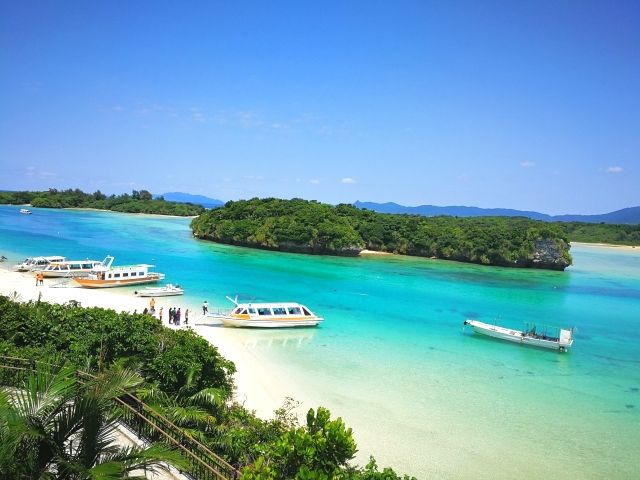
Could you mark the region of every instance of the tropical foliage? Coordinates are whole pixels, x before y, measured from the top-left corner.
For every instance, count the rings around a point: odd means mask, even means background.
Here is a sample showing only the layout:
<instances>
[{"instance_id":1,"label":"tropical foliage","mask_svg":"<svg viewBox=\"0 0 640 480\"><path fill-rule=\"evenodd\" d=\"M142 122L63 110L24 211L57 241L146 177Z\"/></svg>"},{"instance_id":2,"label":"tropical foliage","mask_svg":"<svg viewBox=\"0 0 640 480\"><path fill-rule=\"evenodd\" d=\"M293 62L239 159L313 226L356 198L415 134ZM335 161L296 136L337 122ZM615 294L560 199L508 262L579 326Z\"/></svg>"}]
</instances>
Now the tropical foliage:
<instances>
[{"instance_id":1,"label":"tropical foliage","mask_svg":"<svg viewBox=\"0 0 640 480\"><path fill-rule=\"evenodd\" d=\"M559 225L571 241L591 243L603 243L623 245L640 246L640 224L632 225L626 225L598 224L579 222L561 222Z\"/></svg>"},{"instance_id":2,"label":"tropical foliage","mask_svg":"<svg viewBox=\"0 0 640 480\"><path fill-rule=\"evenodd\" d=\"M129 372L124 367L137 370L139 377L128 374L124 387L135 388L136 395L157 411L224 458L242 472L242 479L327 479L331 478L385 480L401 479L390 468L379 471L374 460L363 468L349 466L357 448L351 430L339 419L331 419L329 411L322 407L309 411L305 425L300 425L292 411L296 404L289 402L277 411L274 419L262 420L232 400L234 365L219 354L216 348L188 329L176 331L162 326L159 320L147 315L122 313L98 308L83 308L76 302L59 305L36 301L24 303L0 295L0 311L3 317L3 327L0 331L0 355L38 360L51 357L64 358L71 369L106 371L117 365L116 372ZM133 467L145 458L154 459L165 454L163 450L153 450L143 459L141 452L131 451L94 456L101 461L80 463L78 451L70 457L63 457L59 445L69 445L56 421L73 402L62 402L58 413L42 412L51 426L42 437L56 436L59 440L45 466L35 456L32 472L58 469L58 462L73 465L79 475L58 478L110 478L97 475L103 470L123 472L121 465ZM40 478L20 469L11 458L23 445L7 436L8 423L19 417L7 396L0 398L0 445L14 445L8 450L0 448L1 467L0 478ZM59 374L61 387L56 387L53 397L62 399L67 390L77 398L94 391L79 389L63 372ZM104 437L95 426L89 438L81 440L94 444ZM10 384L10 375L0 367L0 384ZM109 429L109 412L105 410L101 425ZM113 468L101 465L106 458L113 460ZM35 383L46 385L48 381L42 379ZM86 407L81 401L76 408ZM74 418L89 418L78 414Z\"/></svg>"},{"instance_id":3,"label":"tropical foliage","mask_svg":"<svg viewBox=\"0 0 640 480\"><path fill-rule=\"evenodd\" d=\"M29 375L22 384L11 388L4 387L0 389L0 476L4 478L21 479L52 478L73 480L134 478L136 472L167 470L167 462L177 466L183 465L185 460L177 453L160 444L143 448L122 446L115 441L119 417L117 407L113 400L140 383L141 378L130 370L115 368L102 372L96 377L80 378L72 366L54 367L39 362L37 370Z\"/></svg>"},{"instance_id":4,"label":"tropical foliage","mask_svg":"<svg viewBox=\"0 0 640 480\"><path fill-rule=\"evenodd\" d=\"M78 189L68 189L61 192L53 188L47 191L33 192L0 192L0 204L30 204L35 207L58 208L89 208L109 210L128 213L142 213L166 215L193 216L200 214L205 210L202 206L189 203L182 203L165 201L162 197L153 200L152 194L145 190L133 190L131 194L115 195L107 196L98 190L92 194L86 193Z\"/></svg>"},{"instance_id":5,"label":"tropical foliage","mask_svg":"<svg viewBox=\"0 0 640 480\"><path fill-rule=\"evenodd\" d=\"M483 264L524 267L535 266L533 259L540 242L552 243L566 266L571 260L565 235L558 225L519 217L476 217L472 218L436 217L384 214L363 210L344 204L336 206L298 199L288 200L255 198L247 201L227 202L223 208L205 212L191 222L191 227L196 237L225 243L279 250L347 255L356 254L364 248L379 251L463 261Z\"/></svg>"}]
</instances>

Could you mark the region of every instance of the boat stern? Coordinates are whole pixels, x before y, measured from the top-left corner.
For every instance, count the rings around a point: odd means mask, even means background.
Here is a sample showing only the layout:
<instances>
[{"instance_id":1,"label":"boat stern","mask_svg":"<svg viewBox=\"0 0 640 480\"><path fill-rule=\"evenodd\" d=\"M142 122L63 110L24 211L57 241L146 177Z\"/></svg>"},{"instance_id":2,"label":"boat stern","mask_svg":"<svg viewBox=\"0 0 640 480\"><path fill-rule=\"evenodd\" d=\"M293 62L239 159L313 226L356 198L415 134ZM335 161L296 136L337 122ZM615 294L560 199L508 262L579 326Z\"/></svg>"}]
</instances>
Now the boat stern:
<instances>
[{"instance_id":1,"label":"boat stern","mask_svg":"<svg viewBox=\"0 0 640 480\"><path fill-rule=\"evenodd\" d=\"M573 329L560 329L559 336L559 347L560 351L565 351L569 349L572 345L573 341Z\"/></svg>"}]
</instances>

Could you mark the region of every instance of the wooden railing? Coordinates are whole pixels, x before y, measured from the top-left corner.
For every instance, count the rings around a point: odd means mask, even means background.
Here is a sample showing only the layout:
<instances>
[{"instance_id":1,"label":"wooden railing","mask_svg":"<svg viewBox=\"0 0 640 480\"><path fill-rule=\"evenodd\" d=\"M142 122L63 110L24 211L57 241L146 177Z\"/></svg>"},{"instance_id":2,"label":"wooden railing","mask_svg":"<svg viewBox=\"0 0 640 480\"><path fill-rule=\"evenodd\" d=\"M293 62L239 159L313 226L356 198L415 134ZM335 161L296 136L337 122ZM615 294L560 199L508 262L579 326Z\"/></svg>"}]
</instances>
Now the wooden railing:
<instances>
[{"instance_id":1,"label":"wooden railing","mask_svg":"<svg viewBox=\"0 0 640 480\"><path fill-rule=\"evenodd\" d=\"M181 452L188 462L188 468L181 472L197 480L234 480L239 477L239 473L235 468L158 412L133 395L123 391L123 395L114 399L122 413L120 421L141 440L149 442L162 442ZM0 355L0 368L3 372L0 376L0 383L6 385L17 386L20 380L36 369L38 361ZM83 371L75 371L81 382L96 378L95 376Z\"/></svg>"}]
</instances>

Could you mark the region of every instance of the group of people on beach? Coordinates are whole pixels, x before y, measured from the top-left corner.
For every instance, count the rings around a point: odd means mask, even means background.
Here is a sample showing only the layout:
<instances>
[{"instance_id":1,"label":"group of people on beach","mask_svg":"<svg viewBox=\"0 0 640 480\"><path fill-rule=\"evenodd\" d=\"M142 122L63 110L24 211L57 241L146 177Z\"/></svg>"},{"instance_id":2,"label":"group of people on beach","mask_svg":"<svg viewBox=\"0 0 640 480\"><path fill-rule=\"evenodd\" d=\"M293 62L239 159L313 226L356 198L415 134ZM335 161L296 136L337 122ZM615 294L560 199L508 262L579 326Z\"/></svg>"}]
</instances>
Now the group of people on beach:
<instances>
[{"instance_id":1,"label":"group of people on beach","mask_svg":"<svg viewBox=\"0 0 640 480\"><path fill-rule=\"evenodd\" d=\"M43 273L39 272L37 272L35 276L36 282L36 286L41 286L43 285L44 277Z\"/></svg>"},{"instance_id":2,"label":"group of people on beach","mask_svg":"<svg viewBox=\"0 0 640 480\"><path fill-rule=\"evenodd\" d=\"M189 309L184 309L184 318L183 313L180 307L170 307L168 311L169 316L168 320L170 324L180 326L183 318L184 320L184 325L188 325L189 317ZM145 308L142 313L151 315L155 317L156 311L155 307L156 303L155 298L151 298L149 308ZM159 320L163 321L163 313L164 309L161 305L158 312L158 316Z\"/></svg>"}]
</instances>

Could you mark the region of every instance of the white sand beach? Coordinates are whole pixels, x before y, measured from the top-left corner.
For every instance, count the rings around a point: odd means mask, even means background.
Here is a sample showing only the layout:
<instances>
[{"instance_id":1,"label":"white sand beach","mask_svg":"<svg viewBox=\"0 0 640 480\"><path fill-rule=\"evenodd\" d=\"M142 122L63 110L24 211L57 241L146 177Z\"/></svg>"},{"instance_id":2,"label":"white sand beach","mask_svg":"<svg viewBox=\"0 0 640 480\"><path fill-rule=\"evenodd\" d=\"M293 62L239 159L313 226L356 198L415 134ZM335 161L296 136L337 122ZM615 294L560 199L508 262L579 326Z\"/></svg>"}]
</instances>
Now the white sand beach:
<instances>
[{"instance_id":1,"label":"white sand beach","mask_svg":"<svg viewBox=\"0 0 640 480\"><path fill-rule=\"evenodd\" d=\"M604 248L613 250L635 252L640 253L640 247L635 246L600 243L573 242L570 242L570 246L574 246L592 248Z\"/></svg>"},{"instance_id":2,"label":"white sand beach","mask_svg":"<svg viewBox=\"0 0 640 480\"><path fill-rule=\"evenodd\" d=\"M286 397L292 395L271 368L262 361L258 361L239 339L236 331L218 326L204 325L200 324L204 319L200 305L189 304L180 296L156 298L156 313L163 306L163 323L169 328L191 328L217 348L223 356L235 363L237 371L234 377L236 388L236 400L263 418L271 417L274 411L284 403ZM45 302L62 304L72 300L78 301L83 307L102 307L116 310L141 313L149 305L150 299L134 296L131 291L116 288L102 289L87 289L74 286L72 280L63 282L58 279L44 279L44 286L36 286L34 273L20 273L5 269L8 265L4 268L0 268L0 294L22 301L27 301L40 299ZM168 309L173 306L189 310L189 327L168 325Z\"/></svg>"}]
</instances>

